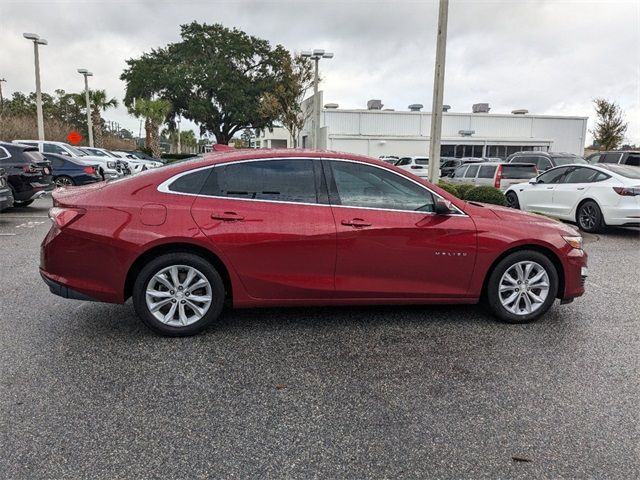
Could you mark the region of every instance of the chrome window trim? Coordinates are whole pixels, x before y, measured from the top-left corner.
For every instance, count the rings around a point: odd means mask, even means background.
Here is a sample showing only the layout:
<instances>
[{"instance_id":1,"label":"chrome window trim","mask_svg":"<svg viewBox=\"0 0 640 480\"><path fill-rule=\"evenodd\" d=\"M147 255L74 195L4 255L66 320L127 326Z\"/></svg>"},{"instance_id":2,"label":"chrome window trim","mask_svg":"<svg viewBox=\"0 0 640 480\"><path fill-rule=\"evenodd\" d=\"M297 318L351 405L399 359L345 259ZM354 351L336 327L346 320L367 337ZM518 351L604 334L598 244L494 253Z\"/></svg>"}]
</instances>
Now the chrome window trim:
<instances>
[{"instance_id":1,"label":"chrome window trim","mask_svg":"<svg viewBox=\"0 0 640 480\"><path fill-rule=\"evenodd\" d=\"M254 159L248 159L214 164L196 168L179 173L162 182L157 188L158 192L177 195L207 198L214 198L254 202L261 202L285 204L340 208L352 208L381 211L412 213L424 215L435 215L435 212L427 212L411 210L387 209L383 208L339 205L285 201L281 200L251 199L222 196L197 194L193 193L177 192L169 190L169 185L183 176L200 171L221 166L243 163L279 160L291 160L308 159L314 161L338 161L362 164L380 169L394 174L404 179L414 183L436 197L445 200L443 197L422 184L397 172L378 165L349 159L325 157L307 157L294 156L290 157L273 157ZM469 216L456 206L452 205L457 213L450 213L445 216L462 216L467 217Z\"/></svg>"},{"instance_id":2,"label":"chrome window trim","mask_svg":"<svg viewBox=\"0 0 640 480\"><path fill-rule=\"evenodd\" d=\"M0 160L8 159L11 158L11 154L4 147L0 146L0 150L3 151L4 151L5 155L3 156L0 155Z\"/></svg>"}]
</instances>

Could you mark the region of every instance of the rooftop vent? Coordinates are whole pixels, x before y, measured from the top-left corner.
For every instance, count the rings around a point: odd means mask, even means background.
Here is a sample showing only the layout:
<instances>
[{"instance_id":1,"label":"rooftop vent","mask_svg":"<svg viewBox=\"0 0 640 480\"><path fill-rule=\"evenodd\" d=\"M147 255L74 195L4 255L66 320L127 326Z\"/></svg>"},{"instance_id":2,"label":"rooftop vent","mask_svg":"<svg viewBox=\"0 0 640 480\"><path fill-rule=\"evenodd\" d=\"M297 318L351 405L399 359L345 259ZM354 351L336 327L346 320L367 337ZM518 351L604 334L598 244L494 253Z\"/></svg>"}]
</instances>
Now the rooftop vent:
<instances>
[{"instance_id":1,"label":"rooftop vent","mask_svg":"<svg viewBox=\"0 0 640 480\"><path fill-rule=\"evenodd\" d=\"M459 130L459 135L464 136L470 137L471 136L474 134L475 134L475 130Z\"/></svg>"},{"instance_id":2,"label":"rooftop vent","mask_svg":"<svg viewBox=\"0 0 640 480\"><path fill-rule=\"evenodd\" d=\"M525 115L529 113L530 112L526 109L515 109L517 110L513 110L511 113L515 115Z\"/></svg>"},{"instance_id":3,"label":"rooftop vent","mask_svg":"<svg viewBox=\"0 0 640 480\"><path fill-rule=\"evenodd\" d=\"M326 109L337 109L339 108L339 104L335 103L328 103L324 105L325 110Z\"/></svg>"},{"instance_id":4,"label":"rooftop vent","mask_svg":"<svg viewBox=\"0 0 640 480\"><path fill-rule=\"evenodd\" d=\"M489 113L490 109L489 104L487 103L476 103L478 104L473 104L472 108L472 112L475 113Z\"/></svg>"},{"instance_id":5,"label":"rooftop vent","mask_svg":"<svg viewBox=\"0 0 640 480\"><path fill-rule=\"evenodd\" d=\"M421 104L412 104L408 106L408 109L413 112L419 112L424 106Z\"/></svg>"},{"instance_id":6,"label":"rooftop vent","mask_svg":"<svg viewBox=\"0 0 640 480\"><path fill-rule=\"evenodd\" d=\"M451 106L449 105L443 105L443 112L448 112L451 108Z\"/></svg>"},{"instance_id":7,"label":"rooftop vent","mask_svg":"<svg viewBox=\"0 0 640 480\"><path fill-rule=\"evenodd\" d=\"M383 111L392 112L396 110L394 109L389 108L387 109L383 109Z\"/></svg>"},{"instance_id":8,"label":"rooftop vent","mask_svg":"<svg viewBox=\"0 0 640 480\"><path fill-rule=\"evenodd\" d=\"M381 100L377 99L372 99L367 102L367 109L370 110L381 110L383 106Z\"/></svg>"}]
</instances>

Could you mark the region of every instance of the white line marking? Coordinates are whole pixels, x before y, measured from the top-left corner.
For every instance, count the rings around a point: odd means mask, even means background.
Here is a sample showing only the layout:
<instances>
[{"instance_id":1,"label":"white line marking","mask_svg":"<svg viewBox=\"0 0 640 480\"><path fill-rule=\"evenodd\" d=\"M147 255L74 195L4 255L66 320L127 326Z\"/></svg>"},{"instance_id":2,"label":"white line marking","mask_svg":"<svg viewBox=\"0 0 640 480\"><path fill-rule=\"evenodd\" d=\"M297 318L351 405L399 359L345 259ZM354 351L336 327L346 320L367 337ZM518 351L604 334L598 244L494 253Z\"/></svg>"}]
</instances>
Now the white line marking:
<instances>
[{"instance_id":1,"label":"white line marking","mask_svg":"<svg viewBox=\"0 0 640 480\"><path fill-rule=\"evenodd\" d=\"M15 236L18 234L14 233L0 233L0 236Z\"/></svg>"},{"instance_id":2,"label":"white line marking","mask_svg":"<svg viewBox=\"0 0 640 480\"><path fill-rule=\"evenodd\" d=\"M0 219L9 218L48 218L48 215L14 215L0 214Z\"/></svg>"}]
</instances>

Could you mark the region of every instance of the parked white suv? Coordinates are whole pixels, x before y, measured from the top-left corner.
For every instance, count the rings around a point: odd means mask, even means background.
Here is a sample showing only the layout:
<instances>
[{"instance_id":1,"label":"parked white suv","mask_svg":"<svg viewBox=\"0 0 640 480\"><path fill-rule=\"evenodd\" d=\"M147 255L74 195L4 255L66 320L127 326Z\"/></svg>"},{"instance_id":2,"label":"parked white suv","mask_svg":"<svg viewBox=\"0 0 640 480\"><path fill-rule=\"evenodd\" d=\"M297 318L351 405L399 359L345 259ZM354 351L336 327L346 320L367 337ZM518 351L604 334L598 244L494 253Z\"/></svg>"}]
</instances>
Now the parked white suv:
<instances>
[{"instance_id":1,"label":"parked white suv","mask_svg":"<svg viewBox=\"0 0 640 480\"><path fill-rule=\"evenodd\" d=\"M99 171L104 180L108 179L119 178L125 174L122 164L117 159L94 155L88 155L78 148L63 142L30 140L13 140L13 143L21 144L38 147L40 153L53 153L75 158L88 165L95 166L97 163Z\"/></svg>"},{"instance_id":2,"label":"parked white suv","mask_svg":"<svg viewBox=\"0 0 640 480\"><path fill-rule=\"evenodd\" d=\"M406 157L401 157L394 165L405 170L419 177L424 178L428 178L428 168L429 160L427 157L415 156L410 156Z\"/></svg>"}]
</instances>

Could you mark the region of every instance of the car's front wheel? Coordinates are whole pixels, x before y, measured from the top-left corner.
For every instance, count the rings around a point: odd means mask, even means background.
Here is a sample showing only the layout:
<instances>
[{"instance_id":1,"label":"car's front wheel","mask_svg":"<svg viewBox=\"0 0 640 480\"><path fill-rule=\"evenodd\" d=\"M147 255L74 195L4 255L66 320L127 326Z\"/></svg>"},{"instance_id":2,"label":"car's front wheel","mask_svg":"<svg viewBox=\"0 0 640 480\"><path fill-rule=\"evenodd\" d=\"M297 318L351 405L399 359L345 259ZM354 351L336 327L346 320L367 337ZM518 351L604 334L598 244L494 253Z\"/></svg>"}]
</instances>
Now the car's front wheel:
<instances>
[{"instance_id":1,"label":"car's front wheel","mask_svg":"<svg viewBox=\"0 0 640 480\"><path fill-rule=\"evenodd\" d=\"M535 320L545 313L552 305L558 292L558 273L554 265L547 256L539 252L531 250L523 250L512 253L500 261L493 270L489 277L486 291L488 304L491 310L500 320L510 323L527 323Z\"/></svg>"},{"instance_id":2,"label":"car's front wheel","mask_svg":"<svg viewBox=\"0 0 640 480\"><path fill-rule=\"evenodd\" d=\"M146 325L159 334L170 336L185 336L197 334L206 328L218 318L222 310L225 296L224 284L219 274L213 266L202 257L189 253L178 252L163 255L151 261L142 268L135 281L133 289L133 301L136 312Z\"/></svg>"},{"instance_id":3,"label":"car's front wheel","mask_svg":"<svg viewBox=\"0 0 640 480\"><path fill-rule=\"evenodd\" d=\"M510 191L506 193L506 199L507 207L516 209L520 209L518 198L516 193L512 191Z\"/></svg>"}]
</instances>

